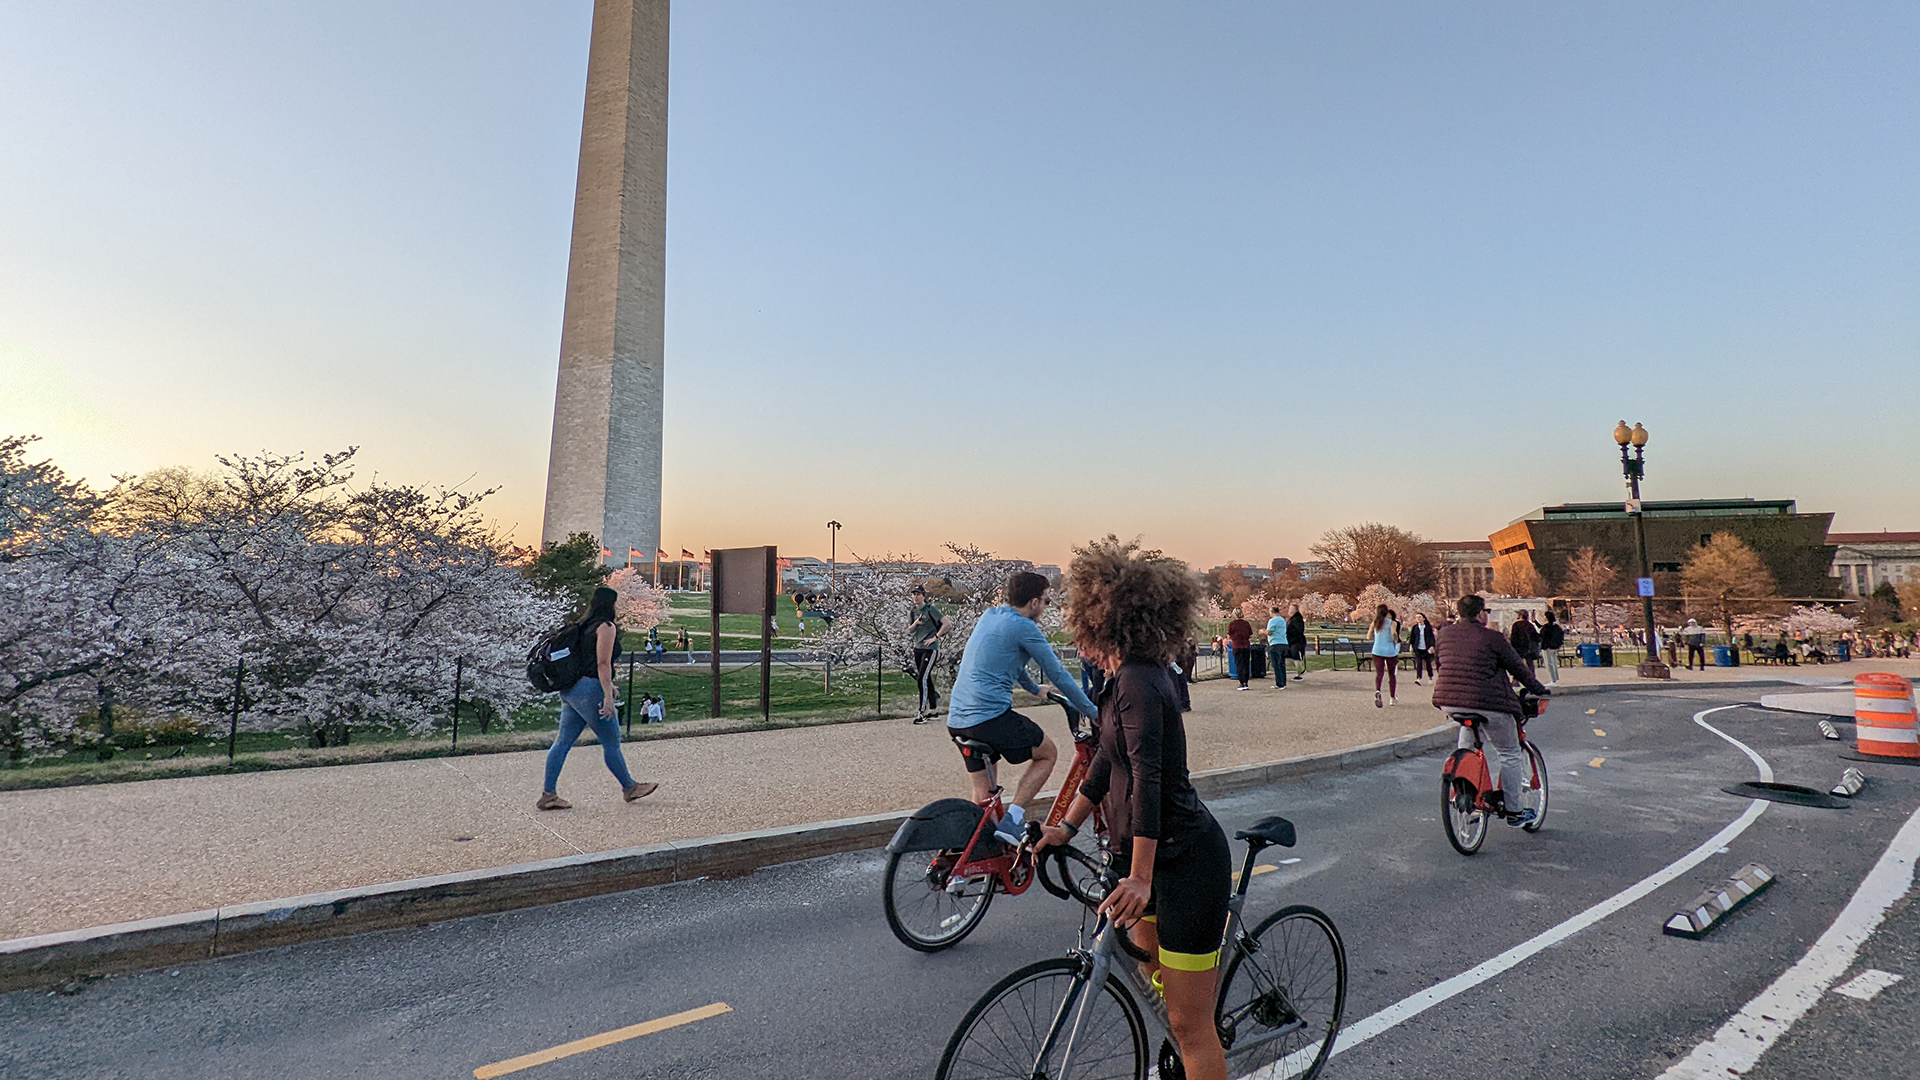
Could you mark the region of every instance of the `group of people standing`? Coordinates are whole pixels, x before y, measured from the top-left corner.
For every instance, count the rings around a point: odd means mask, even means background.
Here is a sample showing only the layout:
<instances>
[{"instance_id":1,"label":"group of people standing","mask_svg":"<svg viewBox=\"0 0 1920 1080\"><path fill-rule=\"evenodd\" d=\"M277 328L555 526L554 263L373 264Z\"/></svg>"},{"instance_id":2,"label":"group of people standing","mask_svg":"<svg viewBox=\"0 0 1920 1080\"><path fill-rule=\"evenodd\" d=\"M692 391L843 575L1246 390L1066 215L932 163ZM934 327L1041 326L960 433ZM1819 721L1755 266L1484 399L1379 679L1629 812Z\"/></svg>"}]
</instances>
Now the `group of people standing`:
<instances>
[{"instance_id":1,"label":"group of people standing","mask_svg":"<svg viewBox=\"0 0 1920 1080\"><path fill-rule=\"evenodd\" d=\"M1274 607L1264 629L1258 630L1236 610L1234 619L1227 625L1225 637L1213 640L1216 654L1225 652L1229 661L1229 674L1238 679L1240 690L1248 690L1252 678L1262 676L1259 666L1271 666L1276 688L1287 686L1287 665L1290 660L1298 665L1295 680L1305 677L1305 620L1298 606L1294 604L1290 615L1283 615L1280 607Z\"/></svg>"}]
</instances>

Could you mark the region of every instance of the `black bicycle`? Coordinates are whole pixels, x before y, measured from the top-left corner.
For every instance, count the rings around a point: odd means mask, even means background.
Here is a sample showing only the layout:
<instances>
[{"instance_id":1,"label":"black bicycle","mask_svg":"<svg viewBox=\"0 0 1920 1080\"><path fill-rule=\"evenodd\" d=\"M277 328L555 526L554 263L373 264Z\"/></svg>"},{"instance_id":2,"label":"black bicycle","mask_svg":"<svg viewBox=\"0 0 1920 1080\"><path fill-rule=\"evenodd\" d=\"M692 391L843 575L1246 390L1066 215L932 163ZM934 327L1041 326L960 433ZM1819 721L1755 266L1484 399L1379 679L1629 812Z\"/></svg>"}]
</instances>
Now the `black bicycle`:
<instances>
[{"instance_id":1,"label":"black bicycle","mask_svg":"<svg viewBox=\"0 0 1920 1080\"><path fill-rule=\"evenodd\" d=\"M996 983L969 1009L944 1049L936 1080L1145 1080L1151 1063L1162 1080L1180 1080L1186 1074L1169 1035L1163 1000L1140 966L1151 959L1103 916L1094 927L1091 946L1022 967ZM1241 921L1257 852L1270 845L1293 846L1295 827L1283 817L1270 817L1235 835L1249 845L1224 932L1223 968L1214 1020L1233 1076L1277 1065L1277 1075L1315 1078L1331 1053L1342 1020L1347 981L1345 946L1327 914L1307 905L1284 906L1247 932ZM1141 1003L1158 1024L1159 1048L1153 1055Z\"/></svg>"}]
</instances>

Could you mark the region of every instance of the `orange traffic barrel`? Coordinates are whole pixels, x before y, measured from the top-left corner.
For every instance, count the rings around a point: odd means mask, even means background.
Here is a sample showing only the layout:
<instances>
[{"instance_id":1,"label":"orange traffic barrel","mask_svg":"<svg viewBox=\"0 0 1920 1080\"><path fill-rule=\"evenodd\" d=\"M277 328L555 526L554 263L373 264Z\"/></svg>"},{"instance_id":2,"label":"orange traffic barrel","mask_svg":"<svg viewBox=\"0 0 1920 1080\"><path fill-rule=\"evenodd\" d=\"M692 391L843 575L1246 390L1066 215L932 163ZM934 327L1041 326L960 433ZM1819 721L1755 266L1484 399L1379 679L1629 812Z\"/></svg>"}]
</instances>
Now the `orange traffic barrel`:
<instances>
[{"instance_id":1,"label":"orange traffic barrel","mask_svg":"<svg viewBox=\"0 0 1920 1080\"><path fill-rule=\"evenodd\" d=\"M1920 759L1920 737L1916 728L1916 709L1911 681L1896 675L1882 672L1869 672L1855 678L1855 714L1858 752L1864 755Z\"/></svg>"}]
</instances>

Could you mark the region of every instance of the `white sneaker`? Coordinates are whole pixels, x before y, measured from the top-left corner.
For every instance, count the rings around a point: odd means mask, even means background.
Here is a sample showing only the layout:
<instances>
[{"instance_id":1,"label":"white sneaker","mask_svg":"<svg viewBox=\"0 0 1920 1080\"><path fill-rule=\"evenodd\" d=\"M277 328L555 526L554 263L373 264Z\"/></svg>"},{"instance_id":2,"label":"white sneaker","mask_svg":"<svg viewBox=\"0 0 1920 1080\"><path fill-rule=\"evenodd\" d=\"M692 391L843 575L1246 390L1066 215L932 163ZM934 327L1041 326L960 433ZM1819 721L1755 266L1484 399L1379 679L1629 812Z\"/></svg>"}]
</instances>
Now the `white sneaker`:
<instances>
[{"instance_id":1,"label":"white sneaker","mask_svg":"<svg viewBox=\"0 0 1920 1080\"><path fill-rule=\"evenodd\" d=\"M1397 706L1397 698L1390 697L1388 701L1388 706Z\"/></svg>"}]
</instances>

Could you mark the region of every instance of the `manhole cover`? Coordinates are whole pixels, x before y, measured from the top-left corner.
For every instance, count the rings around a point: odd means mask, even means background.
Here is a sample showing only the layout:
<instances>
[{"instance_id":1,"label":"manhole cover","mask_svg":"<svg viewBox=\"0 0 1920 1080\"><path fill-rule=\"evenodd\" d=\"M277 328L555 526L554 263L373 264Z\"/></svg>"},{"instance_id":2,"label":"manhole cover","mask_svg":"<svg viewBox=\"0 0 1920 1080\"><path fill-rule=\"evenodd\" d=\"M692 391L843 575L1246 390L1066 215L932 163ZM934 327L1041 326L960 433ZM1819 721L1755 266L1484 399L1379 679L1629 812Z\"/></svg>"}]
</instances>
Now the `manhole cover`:
<instances>
[{"instance_id":1,"label":"manhole cover","mask_svg":"<svg viewBox=\"0 0 1920 1080\"><path fill-rule=\"evenodd\" d=\"M1741 797L1762 799L1785 804L1834 809L1843 808L1847 805L1846 801L1819 790L1798 785L1771 782L1750 781L1721 788L1724 792Z\"/></svg>"}]
</instances>

